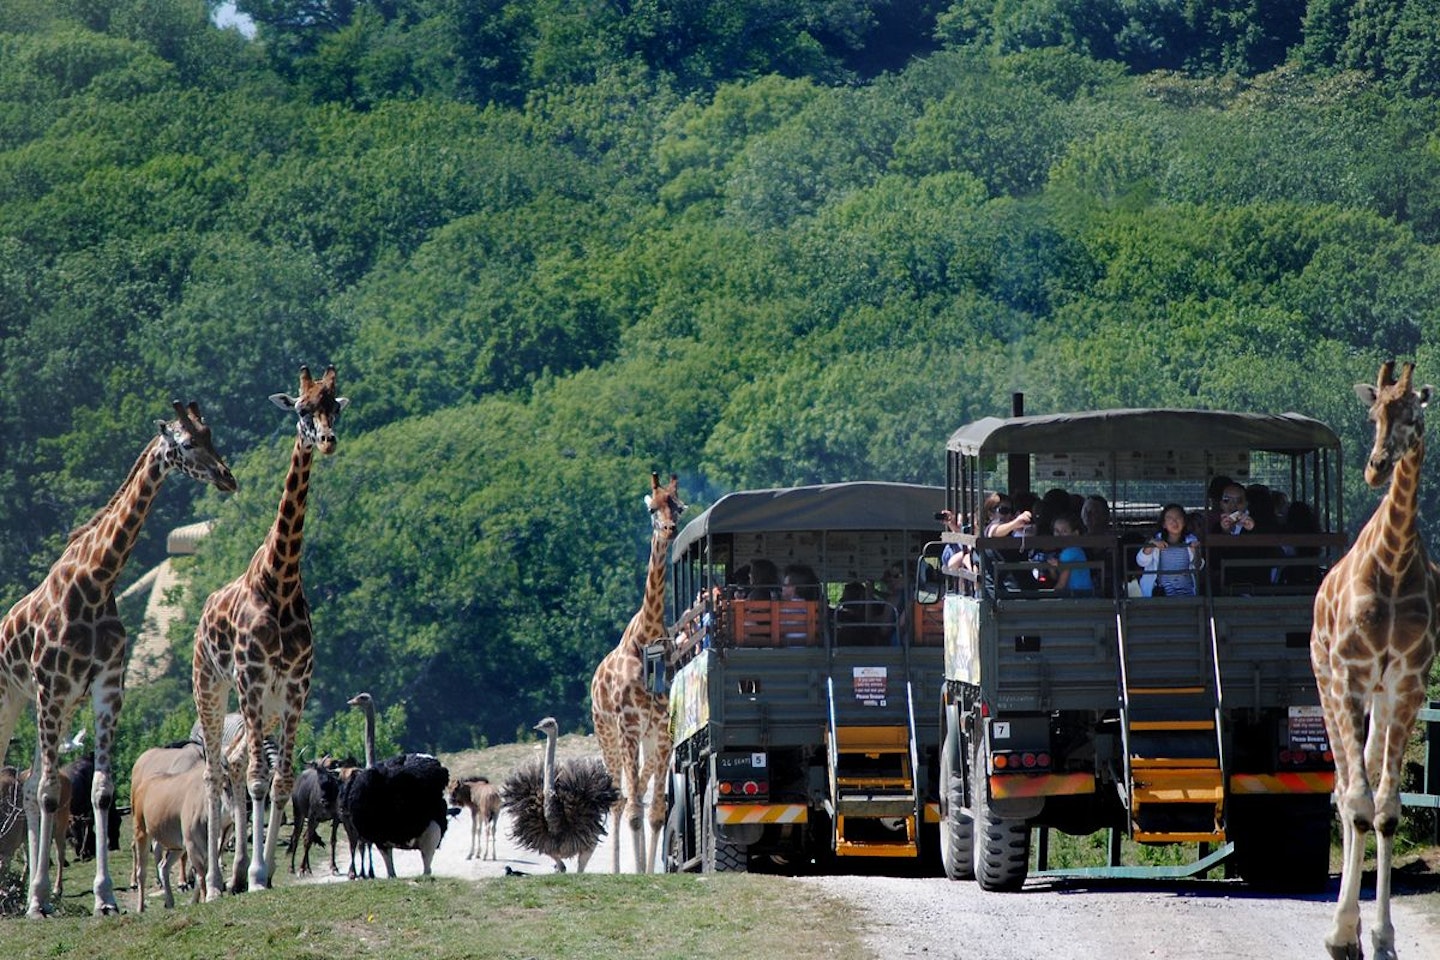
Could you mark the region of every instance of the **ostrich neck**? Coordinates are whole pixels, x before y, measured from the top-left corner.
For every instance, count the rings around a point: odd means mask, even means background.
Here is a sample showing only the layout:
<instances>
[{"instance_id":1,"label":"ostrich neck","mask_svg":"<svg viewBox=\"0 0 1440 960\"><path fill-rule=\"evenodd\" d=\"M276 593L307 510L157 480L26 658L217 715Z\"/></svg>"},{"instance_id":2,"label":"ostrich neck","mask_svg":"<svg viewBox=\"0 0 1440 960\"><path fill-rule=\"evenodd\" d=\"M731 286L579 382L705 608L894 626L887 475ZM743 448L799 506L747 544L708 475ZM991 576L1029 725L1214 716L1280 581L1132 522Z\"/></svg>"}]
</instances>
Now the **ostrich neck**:
<instances>
[{"instance_id":1,"label":"ostrich neck","mask_svg":"<svg viewBox=\"0 0 1440 960\"><path fill-rule=\"evenodd\" d=\"M544 804L545 817L548 823L552 820L552 811L554 795L556 750L556 739L554 735L547 733L546 737L547 741L544 756L542 793Z\"/></svg>"},{"instance_id":2,"label":"ostrich neck","mask_svg":"<svg viewBox=\"0 0 1440 960\"><path fill-rule=\"evenodd\" d=\"M372 768L376 765L375 750L375 722L373 706L367 706L365 712L365 758L366 766Z\"/></svg>"}]
</instances>

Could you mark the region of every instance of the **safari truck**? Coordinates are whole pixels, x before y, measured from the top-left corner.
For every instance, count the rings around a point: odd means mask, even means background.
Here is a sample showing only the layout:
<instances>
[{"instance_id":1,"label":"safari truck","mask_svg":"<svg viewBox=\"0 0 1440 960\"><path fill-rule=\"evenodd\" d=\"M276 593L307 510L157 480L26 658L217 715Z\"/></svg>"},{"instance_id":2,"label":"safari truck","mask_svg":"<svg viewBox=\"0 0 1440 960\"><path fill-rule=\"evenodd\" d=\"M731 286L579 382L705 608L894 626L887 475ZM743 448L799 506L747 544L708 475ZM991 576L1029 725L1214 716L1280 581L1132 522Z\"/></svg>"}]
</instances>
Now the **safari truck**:
<instances>
[{"instance_id":1,"label":"safari truck","mask_svg":"<svg viewBox=\"0 0 1440 960\"><path fill-rule=\"evenodd\" d=\"M1109 863L1084 872L1122 874L1122 843L1198 845L1193 873L1217 865L1267 889L1318 890L1328 879L1333 763L1308 654L1313 598L1321 575L1343 550L1340 443L1328 426L1303 416L1164 409L1129 409L977 420L958 429L947 442L947 507L970 524L940 538L963 558L950 572L932 545L923 563L945 580L943 597L925 596L943 607L945 677L938 701L941 860L948 878L976 880L986 890L1017 890L1032 870L1032 838L1038 838L1035 869L1044 871L1050 829L1080 836L1110 830ZM1050 491L1103 496L1110 507L1112 527L1063 538L1042 535L1040 524L986 537L985 500L994 492ZM1200 542L1182 573L1194 587L1157 595L1140 589L1139 548L1160 530L1163 505L1184 505ZM1205 498L1216 477L1286 495L1296 518L1311 513L1316 523L1303 533L1267 519L1236 536L1212 526L1223 507ZM1073 595L1042 585L1045 570L1088 569L1091 595ZM1065 564L1040 562L1066 544L1084 549Z\"/></svg>"},{"instance_id":2,"label":"safari truck","mask_svg":"<svg viewBox=\"0 0 1440 960\"><path fill-rule=\"evenodd\" d=\"M670 700L674 745L668 785L669 812L664 847L667 870L804 872L826 868L842 858L864 858L871 869L919 870L924 861L938 874L937 727L933 707L944 683L941 608L915 603L918 558L939 532L944 488L895 483L857 482L731 493L683 528L672 545L673 585L678 626Z\"/></svg>"}]
</instances>

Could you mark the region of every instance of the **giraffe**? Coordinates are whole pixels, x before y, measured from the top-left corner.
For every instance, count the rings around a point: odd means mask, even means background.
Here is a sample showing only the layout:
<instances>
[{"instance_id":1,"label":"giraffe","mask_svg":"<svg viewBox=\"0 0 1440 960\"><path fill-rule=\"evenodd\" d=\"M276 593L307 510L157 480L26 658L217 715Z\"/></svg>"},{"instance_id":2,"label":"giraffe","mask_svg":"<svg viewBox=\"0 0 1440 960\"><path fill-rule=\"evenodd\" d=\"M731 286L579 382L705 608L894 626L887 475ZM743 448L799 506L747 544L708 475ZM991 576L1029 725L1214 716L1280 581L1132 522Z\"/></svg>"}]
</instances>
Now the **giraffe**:
<instances>
[{"instance_id":1,"label":"giraffe","mask_svg":"<svg viewBox=\"0 0 1440 960\"><path fill-rule=\"evenodd\" d=\"M1333 926L1324 941L1334 960L1357 960L1361 957L1359 899L1366 836L1373 828L1377 833L1376 922L1372 935L1376 958L1390 960L1396 956L1389 905L1392 844L1401 813L1399 793L1404 750L1417 714L1425 701L1428 672L1436 652L1440 570L1428 557L1418 529L1418 489L1424 452L1423 415L1434 387L1412 388L1413 364L1406 363L1397 382L1392 361L1381 366L1377 385L1357 384L1355 390L1375 424L1375 441L1365 468L1365 480L1370 487L1390 486L1348 553L1335 564L1320 586L1315 601L1311 657L1336 766L1336 800L1342 827L1343 853L1342 878Z\"/></svg>"},{"instance_id":2,"label":"giraffe","mask_svg":"<svg viewBox=\"0 0 1440 960\"><path fill-rule=\"evenodd\" d=\"M93 885L95 916L118 913L108 861L108 813L115 797L111 769L114 731L122 705L126 632L117 614L114 587L166 476L174 469L228 493L237 489L233 474L216 450L197 404L174 401L175 420L155 422L159 434L149 441L108 503L71 533L65 549L39 585L13 605L0 623L0 744L8 744L22 708L28 701L36 706L37 744L25 794L30 871L27 916L38 919L48 913L50 892L49 857L60 793L58 753L64 730L88 693L94 710L94 771L91 790L96 836L96 873Z\"/></svg>"},{"instance_id":3,"label":"giraffe","mask_svg":"<svg viewBox=\"0 0 1440 960\"><path fill-rule=\"evenodd\" d=\"M669 546L676 536L679 518L686 507L677 494L678 478L672 474L669 485L660 487L658 474L651 473L652 491L645 499L652 522L651 548L642 604L625 629L616 647L599 663L591 682L592 720L605 764L622 793L611 809L610 823L619 824L622 810L633 840L637 872L648 873L654 862L665 815L661 777L672 747L666 694L652 692L645 683L644 646L667 635L663 607ZM648 857L642 825L642 804L648 786L651 795ZM620 873L620 838L617 834L613 865L614 872Z\"/></svg>"},{"instance_id":4,"label":"giraffe","mask_svg":"<svg viewBox=\"0 0 1440 960\"><path fill-rule=\"evenodd\" d=\"M236 852L231 892L270 886L274 873L276 842L293 787L292 759L296 729L308 695L313 668L313 642L309 611L301 580L300 559L309 476L315 447L328 456L336 447L335 425L348 400L336 395L336 370L330 365L318 380L302 365L298 398L278 392L269 400L297 415L297 433L275 520L244 574L208 596L196 629L193 662L193 692L204 744L220 744L230 689L236 690L244 726L248 753L247 783L250 804L238 803L234 812ZM221 823L221 790L226 779L221 750L207 750L206 785L210 823ZM209 830L207 860L207 901L221 897L220 830ZM279 725L274 769L267 777L264 735ZM267 795L272 800L268 830L264 820Z\"/></svg>"}]
</instances>

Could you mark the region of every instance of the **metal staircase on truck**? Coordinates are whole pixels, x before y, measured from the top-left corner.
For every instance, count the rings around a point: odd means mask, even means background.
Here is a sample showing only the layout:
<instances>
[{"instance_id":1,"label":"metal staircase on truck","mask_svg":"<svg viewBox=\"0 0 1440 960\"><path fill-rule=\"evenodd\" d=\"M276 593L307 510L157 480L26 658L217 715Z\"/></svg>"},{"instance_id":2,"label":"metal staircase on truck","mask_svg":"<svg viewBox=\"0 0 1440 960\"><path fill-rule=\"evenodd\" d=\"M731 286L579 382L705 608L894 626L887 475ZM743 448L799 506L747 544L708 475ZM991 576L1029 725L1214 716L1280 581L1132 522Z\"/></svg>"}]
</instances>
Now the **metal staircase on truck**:
<instances>
[{"instance_id":1,"label":"metal staircase on truck","mask_svg":"<svg viewBox=\"0 0 1440 960\"><path fill-rule=\"evenodd\" d=\"M913 707L906 684L906 723L891 724L838 723L834 678L827 683L829 698L829 722L826 736L829 770L829 805L834 828L836 856L918 857L921 806L915 780L917 764Z\"/></svg>"},{"instance_id":2,"label":"metal staircase on truck","mask_svg":"<svg viewBox=\"0 0 1440 960\"><path fill-rule=\"evenodd\" d=\"M1128 606L1120 630L1120 706L1125 763L1126 796L1132 837L1139 842L1219 842L1225 840L1225 764L1213 643L1193 639L1213 637L1207 621L1198 628L1195 619L1204 616L1200 603L1168 598Z\"/></svg>"}]
</instances>

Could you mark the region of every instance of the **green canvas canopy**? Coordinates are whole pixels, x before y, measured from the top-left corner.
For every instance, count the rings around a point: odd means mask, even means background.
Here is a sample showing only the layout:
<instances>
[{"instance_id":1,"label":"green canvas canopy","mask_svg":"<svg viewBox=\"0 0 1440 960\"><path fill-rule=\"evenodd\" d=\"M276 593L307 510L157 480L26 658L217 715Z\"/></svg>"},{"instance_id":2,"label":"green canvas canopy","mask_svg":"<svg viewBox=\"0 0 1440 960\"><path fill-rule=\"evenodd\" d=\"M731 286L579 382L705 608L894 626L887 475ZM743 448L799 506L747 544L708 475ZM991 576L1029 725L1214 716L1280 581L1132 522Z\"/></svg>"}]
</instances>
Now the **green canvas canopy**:
<instances>
[{"instance_id":1,"label":"green canvas canopy","mask_svg":"<svg viewBox=\"0 0 1440 960\"><path fill-rule=\"evenodd\" d=\"M1116 409L1099 411L1005 418L987 417L962 426L949 438L948 450L968 455L1043 454L1058 452L1178 450L1261 450L1275 452L1297 452L1341 446L1338 436L1324 423L1296 413L1262 414L1201 410L1165 409Z\"/></svg>"},{"instance_id":2,"label":"green canvas canopy","mask_svg":"<svg viewBox=\"0 0 1440 960\"><path fill-rule=\"evenodd\" d=\"M945 490L940 487L901 483L867 481L736 492L723 497L684 527L672 547L672 557L681 558L689 546L711 534L763 531L848 530L940 530L940 525L933 515L945 506Z\"/></svg>"}]
</instances>

